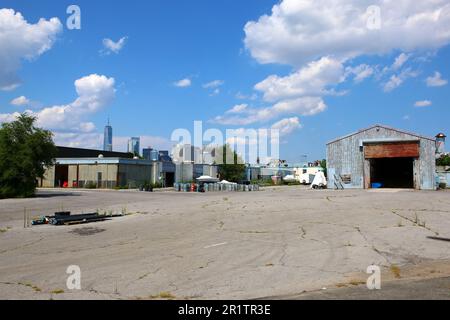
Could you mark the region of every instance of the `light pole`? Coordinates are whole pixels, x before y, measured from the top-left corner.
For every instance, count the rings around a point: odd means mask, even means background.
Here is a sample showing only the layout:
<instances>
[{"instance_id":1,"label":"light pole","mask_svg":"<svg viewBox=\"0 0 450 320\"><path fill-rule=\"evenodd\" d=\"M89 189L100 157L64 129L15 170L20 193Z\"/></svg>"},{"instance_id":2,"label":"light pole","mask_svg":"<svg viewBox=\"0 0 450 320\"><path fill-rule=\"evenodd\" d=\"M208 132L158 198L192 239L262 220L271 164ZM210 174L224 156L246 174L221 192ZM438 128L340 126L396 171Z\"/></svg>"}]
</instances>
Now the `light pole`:
<instances>
[{"instance_id":1,"label":"light pole","mask_svg":"<svg viewBox=\"0 0 450 320\"><path fill-rule=\"evenodd\" d=\"M307 157L308 159L307 155L301 155L301 158L304 159L304 166L307 165Z\"/></svg>"}]
</instances>

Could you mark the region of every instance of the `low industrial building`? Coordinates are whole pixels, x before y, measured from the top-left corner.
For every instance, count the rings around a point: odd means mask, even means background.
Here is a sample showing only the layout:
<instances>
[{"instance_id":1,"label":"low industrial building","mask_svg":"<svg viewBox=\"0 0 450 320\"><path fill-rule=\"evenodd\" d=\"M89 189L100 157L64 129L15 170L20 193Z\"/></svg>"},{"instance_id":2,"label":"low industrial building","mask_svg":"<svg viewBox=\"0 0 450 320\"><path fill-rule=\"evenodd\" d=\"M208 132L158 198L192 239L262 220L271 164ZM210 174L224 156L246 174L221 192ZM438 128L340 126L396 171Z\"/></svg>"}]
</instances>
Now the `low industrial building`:
<instances>
[{"instance_id":1,"label":"low industrial building","mask_svg":"<svg viewBox=\"0 0 450 320\"><path fill-rule=\"evenodd\" d=\"M151 180L152 162L138 159L133 159L133 155L129 153L113 152L88 149L61 147L57 147L57 156L52 167L47 168L44 178L39 181L38 185L41 187L57 187L80 188L90 187L93 188L107 188L124 187L130 185L135 185Z\"/></svg>"},{"instance_id":2,"label":"low industrial building","mask_svg":"<svg viewBox=\"0 0 450 320\"><path fill-rule=\"evenodd\" d=\"M53 166L47 168L43 179L38 180L38 187L57 187L80 188L113 188L122 187L135 188L147 183L157 183L163 186L169 186L173 185L175 173L175 166L171 163L156 161L137 159L130 153L113 152L88 149L61 147L57 147L58 153Z\"/></svg>"},{"instance_id":3,"label":"low industrial building","mask_svg":"<svg viewBox=\"0 0 450 320\"><path fill-rule=\"evenodd\" d=\"M350 188L363 188L368 189L374 187L399 188L409 188L425 190L436 190L436 140L431 138L382 125L375 125L332 141L327 144L327 159L328 187L341 189Z\"/></svg>"}]
</instances>

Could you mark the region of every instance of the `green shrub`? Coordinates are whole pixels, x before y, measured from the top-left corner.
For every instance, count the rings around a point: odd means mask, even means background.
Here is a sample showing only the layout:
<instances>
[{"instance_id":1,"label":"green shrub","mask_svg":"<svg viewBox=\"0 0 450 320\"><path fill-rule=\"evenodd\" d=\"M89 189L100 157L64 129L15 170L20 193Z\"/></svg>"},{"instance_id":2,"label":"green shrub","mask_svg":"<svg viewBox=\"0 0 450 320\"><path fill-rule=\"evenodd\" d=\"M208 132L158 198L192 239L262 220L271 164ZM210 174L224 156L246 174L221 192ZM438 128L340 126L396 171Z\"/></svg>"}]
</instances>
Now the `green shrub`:
<instances>
[{"instance_id":1,"label":"green shrub","mask_svg":"<svg viewBox=\"0 0 450 320\"><path fill-rule=\"evenodd\" d=\"M302 184L298 181L294 181L284 182L283 180L283 184L285 185L292 186L300 185Z\"/></svg>"},{"instance_id":2,"label":"green shrub","mask_svg":"<svg viewBox=\"0 0 450 320\"><path fill-rule=\"evenodd\" d=\"M88 189L95 189L97 188L97 184L91 181L87 183L85 187Z\"/></svg>"},{"instance_id":3,"label":"green shrub","mask_svg":"<svg viewBox=\"0 0 450 320\"><path fill-rule=\"evenodd\" d=\"M157 182L155 183L150 184L150 186L154 189L162 188L163 187L162 183Z\"/></svg>"}]
</instances>

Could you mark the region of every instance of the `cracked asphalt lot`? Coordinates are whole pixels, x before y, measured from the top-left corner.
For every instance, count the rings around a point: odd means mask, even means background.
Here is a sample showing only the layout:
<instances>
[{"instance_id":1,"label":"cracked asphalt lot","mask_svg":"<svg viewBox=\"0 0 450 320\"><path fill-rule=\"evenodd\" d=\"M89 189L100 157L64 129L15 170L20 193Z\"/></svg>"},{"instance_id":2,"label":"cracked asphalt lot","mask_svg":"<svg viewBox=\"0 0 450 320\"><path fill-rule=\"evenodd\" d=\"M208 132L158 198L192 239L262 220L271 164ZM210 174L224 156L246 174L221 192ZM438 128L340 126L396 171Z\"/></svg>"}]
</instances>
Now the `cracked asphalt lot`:
<instances>
[{"instance_id":1,"label":"cracked asphalt lot","mask_svg":"<svg viewBox=\"0 0 450 320\"><path fill-rule=\"evenodd\" d=\"M319 298L333 298L348 294L353 298L390 298L390 292L395 292L395 298L429 297L435 291L448 298L439 280L450 277L450 243L435 238L450 238L450 191L435 192L404 190L380 190L376 191L350 190L341 191L327 190L314 191L301 187L276 187L257 192L233 193L226 192L198 194L163 191L148 193L129 191L83 191L41 190L35 199L0 200L0 299L150 299L167 296L183 299L237 299L317 297L317 292L325 288L334 294L320 294ZM86 225L72 226L39 226L23 229L24 208L33 215L51 214L62 209L78 213L94 211L119 213L126 212L127 216ZM391 290L380 290L376 296L367 294L364 284L368 276L365 271L372 263L382 268L382 280ZM66 268L77 264L81 269L81 290L68 290ZM408 283L421 283L413 291Z\"/></svg>"}]
</instances>

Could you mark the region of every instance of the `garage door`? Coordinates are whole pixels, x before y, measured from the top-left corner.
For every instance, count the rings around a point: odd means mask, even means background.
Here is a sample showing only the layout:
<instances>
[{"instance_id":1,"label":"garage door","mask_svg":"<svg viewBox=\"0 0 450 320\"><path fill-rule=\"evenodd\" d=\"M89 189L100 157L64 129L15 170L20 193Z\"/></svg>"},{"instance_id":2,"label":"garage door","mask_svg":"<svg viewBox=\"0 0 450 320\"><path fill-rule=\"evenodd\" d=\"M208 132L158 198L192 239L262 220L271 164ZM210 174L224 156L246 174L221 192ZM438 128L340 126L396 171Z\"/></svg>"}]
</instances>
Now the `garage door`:
<instances>
[{"instance_id":1,"label":"garage door","mask_svg":"<svg viewBox=\"0 0 450 320\"><path fill-rule=\"evenodd\" d=\"M419 142L394 142L396 143L369 144L365 146L364 150L366 159L389 158L418 158L420 154Z\"/></svg>"}]
</instances>

